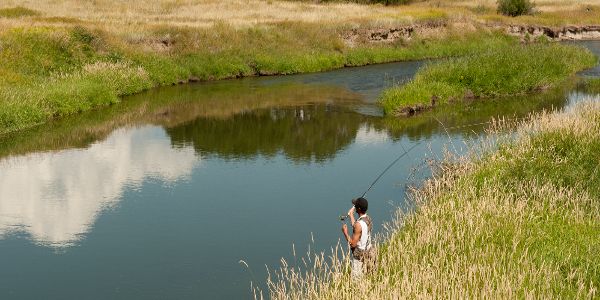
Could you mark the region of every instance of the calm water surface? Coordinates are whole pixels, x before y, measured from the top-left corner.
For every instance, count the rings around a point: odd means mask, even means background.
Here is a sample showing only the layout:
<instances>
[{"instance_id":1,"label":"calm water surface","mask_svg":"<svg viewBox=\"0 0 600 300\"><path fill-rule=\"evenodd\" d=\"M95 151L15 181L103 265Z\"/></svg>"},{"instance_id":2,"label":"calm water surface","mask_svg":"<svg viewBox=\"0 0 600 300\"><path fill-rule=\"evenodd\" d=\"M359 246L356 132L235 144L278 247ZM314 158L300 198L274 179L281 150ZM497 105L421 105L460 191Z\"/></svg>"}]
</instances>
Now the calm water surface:
<instances>
[{"instance_id":1,"label":"calm water surface","mask_svg":"<svg viewBox=\"0 0 600 300\"><path fill-rule=\"evenodd\" d=\"M293 262L292 244L300 256L310 243L312 249L325 250L335 245L340 237L338 216L350 207L350 199L361 194L380 171L406 148L418 146L384 177L369 194L371 214L379 231L396 207L409 207L404 198L406 184L418 184L429 173L423 161L436 158L451 141L460 152L464 142L481 136L484 126L469 126L498 116L519 117L534 111L571 105L585 96L572 85L551 91L544 95L473 103L444 108L409 119L386 119L374 103L381 90L392 83L407 81L423 63L409 62L347 69L317 74L237 80L162 88L128 98L120 105L101 111L88 113L0 139L0 299L217 299L250 298L250 281L263 284L266 276L265 266L276 268L282 256ZM600 42L583 43L598 54ZM585 76L599 76L597 68L583 72ZM449 129L447 133L433 117L439 119ZM252 270L240 264L243 259Z\"/></svg>"}]
</instances>

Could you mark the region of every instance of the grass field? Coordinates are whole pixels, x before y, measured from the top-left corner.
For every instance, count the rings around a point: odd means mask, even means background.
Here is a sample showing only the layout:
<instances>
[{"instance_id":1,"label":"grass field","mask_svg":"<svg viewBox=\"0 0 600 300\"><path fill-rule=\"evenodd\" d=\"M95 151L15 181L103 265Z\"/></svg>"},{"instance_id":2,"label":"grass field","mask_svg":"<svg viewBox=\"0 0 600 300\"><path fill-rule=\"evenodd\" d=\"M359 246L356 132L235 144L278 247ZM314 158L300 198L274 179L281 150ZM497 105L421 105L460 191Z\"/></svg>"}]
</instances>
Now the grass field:
<instances>
[{"instance_id":1,"label":"grass field","mask_svg":"<svg viewBox=\"0 0 600 300\"><path fill-rule=\"evenodd\" d=\"M198 27L208 27L220 22L225 22L236 27L246 27L258 24L270 24L281 22L343 23L347 24L374 21L383 23L396 22L411 22L421 19L430 19L442 16L458 19L477 19L507 22L542 23L558 25L599 23L600 17L600 0L535 0L537 13L532 16L525 16L516 18L506 18L496 15L496 0L455 0L417 1L407 6L364 5L340 2L294 1L230 0L225 1L211 0L162 0L146 2L113 0L97 0L90 3L74 0L55 1L51 0L5 0L0 5L0 9L5 8L23 7L35 11L36 15L33 21L39 24L67 24L80 21L117 31L125 32L132 29L147 26L162 25ZM0 24L7 26L29 26L32 20L2 20Z\"/></svg>"},{"instance_id":2,"label":"grass field","mask_svg":"<svg viewBox=\"0 0 600 300\"><path fill-rule=\"evenodd\" d=\"M600 187L600 98L596 98L567 111L535 115L532 120L517 124L496 124L490 131L489 141L466 157L449 159L439 164L434 177L411 195L417 204L415 212L405 214L400 210L389 225L386 236L378 251L378 271L354 285L348 273L344 249L340 248L330 257L320 254L303 259L307 265L302 270L284 264L281 270L271 273L270 296L274 299L355 299L357 294L369 299L406 298L530 298L593 299L599 295L600 277ZM516 133L505 134L505 129L518 127Z\"/></svg>"},{"instance_id":3,"label":"grass field","mask_svg":"<svg viewBox=\"0 0 600 300\"><path fill-rule=\"evenodd\" d=\"M381 97L381 101L387 113L392 114L407 107L420 106L430 106L433 98L437 99L437 103L447 103L453 101L462 101L466 98L479 98L505 96L534 92L547 89L562 82L568 77L585 68L593 67L597 62L597 58L589 51L578 47L554 44L543 43L518 46L508 46L492 48L488 51L468 56L452 59L438 63L433 63L420 70L410 83L386 90Z\"/></svg>"}]
</instances>

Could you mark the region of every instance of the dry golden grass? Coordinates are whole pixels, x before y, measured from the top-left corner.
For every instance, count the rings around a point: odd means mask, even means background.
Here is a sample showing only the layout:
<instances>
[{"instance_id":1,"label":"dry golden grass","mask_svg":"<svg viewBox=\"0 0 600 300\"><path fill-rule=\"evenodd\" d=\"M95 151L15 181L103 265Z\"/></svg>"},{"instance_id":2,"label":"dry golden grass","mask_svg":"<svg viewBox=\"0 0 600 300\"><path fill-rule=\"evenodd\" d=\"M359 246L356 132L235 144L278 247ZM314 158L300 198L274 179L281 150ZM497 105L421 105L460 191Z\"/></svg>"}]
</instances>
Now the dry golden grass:
<instances>
[{"instance_id":1,"label":"dry golden grass","mask_svg":"<svg viewBox=\"0 0 600 300\"><path fill-rule=\"evenodd\" d=\"M148 26L209 27L217 23L227 23L237 28L254 26L258 24L269 24L285 22L299 22L356 26L366 23L384 26L411 23L416 21L449 18L456 22L470 22L484 20L507 22L554 24L577 24L600 23L600 0L570 0L560 1L542 0L536 1L536 9L539 13L534 16L515 18L507 18L496 15L494 0L454 1L453 0L419 1L407 6L364 5L351 3L318 3L311 1L232 0L168 0L146 1L106 0L83 1L71 0L58 1L52 0L6 0L0 3L0 8L24 7L39 12L40 16L29 18L0 18L0 28L28 26L68 26L74 23L83 23L101 27L110 31L138 30Z\"/></svg>"},{"instance_id":2,"label":"dry golden grass","mask_svg":"<svg viewBox=\"0 0 600 300\"><path fill-rule=\"evenodd\" d=\"M401 8L392 8L381 6L369 6L346 3L335 3L321 4L297 2L249 0L230 0L226 1L210 0L176 0L142 1L99 0L90 2L73 0L59 1L47 0L33 1L10 0L1 2L0 7L8 7L21 6L42 12L46 18L70 18L112 27L168 24L172 26L207 27L219 22L226 22L237 27L245 27L254 25L293 21L306 22L335 23L377 19L381 21L389 20L394 21L403 15ZM44 22L48 19L40 18L38 22Z\"/></svg>"},{"instance_id":3,"label":"dry golden grass","mask_svg":"<svg viewBox=\"0 0 600 300\"><path fill-rule=\"evenodd\" d=\"M359 282L352 283L348 271L347 250L339 246L329 258L322 254L309 254L301 268L289 266L284 261L281 269L271 273L269 280L270 296L274 299L438 299L515 299L592 299L600 294L600 263L597 255L600 250L600 191L597 187L600 177L599 153L595 150L600 146L600 97L571 110L560 113L543 113L524 123L495 125L484 152L474 151L473 156L441 164L439 172L412 196L417 205L416 212L407 214L399 210L388 226L383 243L379 246L378 271ZM508 127L518 126L516 134L500 134ZM490 150L499 138L501 145L499 150ZM531 161L527 167L521 166L524 158ZM567 184L574 177L579 183Z\"/></svg>"}]
</instances>

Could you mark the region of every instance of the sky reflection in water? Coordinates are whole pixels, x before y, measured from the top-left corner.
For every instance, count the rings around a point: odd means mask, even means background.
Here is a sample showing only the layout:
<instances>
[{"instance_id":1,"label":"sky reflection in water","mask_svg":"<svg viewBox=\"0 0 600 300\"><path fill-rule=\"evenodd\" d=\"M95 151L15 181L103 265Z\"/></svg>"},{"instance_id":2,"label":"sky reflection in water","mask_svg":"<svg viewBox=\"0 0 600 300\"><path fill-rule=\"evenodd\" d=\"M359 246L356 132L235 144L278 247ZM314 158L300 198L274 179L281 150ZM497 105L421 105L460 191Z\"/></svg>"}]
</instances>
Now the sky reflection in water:
<instances>
[{"instance_id":1,"label":"sky reflection in water","mask_svg":"<svg viewBox=\"0 0 600 300\"><path fill-rule=\"evenodd\" d=\"M56 247L62 247L72 245L85 236L92 226L98 214L105 210L113 207L121 200L124 190L139 188L146 178L156 178L166 183L171 183L189 177L193 168L200 163L199 157L190 148L172 148L165 136L163 128L149 126L138 129L118 129L105 140L91 145L85 149L66 150L57 152L37 153L21 156L0 159L0 200L0 238L16 231L26 231L36 243Z\"/></svg>"}]
</instances>

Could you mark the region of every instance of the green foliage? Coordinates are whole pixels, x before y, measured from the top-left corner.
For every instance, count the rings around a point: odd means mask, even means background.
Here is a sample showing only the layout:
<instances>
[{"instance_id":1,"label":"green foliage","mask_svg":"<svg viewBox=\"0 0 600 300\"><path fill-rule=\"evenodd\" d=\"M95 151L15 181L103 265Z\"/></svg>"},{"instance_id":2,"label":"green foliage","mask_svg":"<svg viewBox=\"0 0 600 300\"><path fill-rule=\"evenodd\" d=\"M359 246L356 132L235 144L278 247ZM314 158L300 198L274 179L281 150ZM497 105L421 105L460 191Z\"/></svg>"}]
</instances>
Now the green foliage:
<instances>
[{"instance_id":1,"label":"green foliage","mask_svg":"<svg viewBox=\"0 0 600 300\"><path fill-rule=\"evenodd\" d=\"M18 6L17 7L9 8L4 8L0 9L0 19L1 17L8 18L18 18L23 17L36 16L40 15L40 13L34 10Z\"/></svg>"},{"instance_id":2,"label":"green foliage","mask_svg":"<svg viewBox=\"0 0 600 300\"><path fill-rule=\"evenodd\" d=\"M381 101L387 113L393 113L396 109L417 104L426 105L430 104L432 96L438 96L440 103L445 103L451 100L460 100L464 97L493 97L520 94L548 88L562 82L567 77L582 69L595 65L597 60L593 54L582 48L564 45L546 44L532 44L534 45L494 47L489 51L465 57L452 59L436 64L431 64L419 71L413 81L403 86L395 87L385 92L381 97Z\"/></svg>"},{"instance_id":3,"label":"green foliage","mask_svg":"<svg viewBox=\"0 0 600 300\"><path fill-rule=\"evenodd\" d=\"M511 16L513 17L532 13L534 5L530 0L497 0L498 6L497 8L498 12L504 15Z\"/></svg>"}]
</instances>

